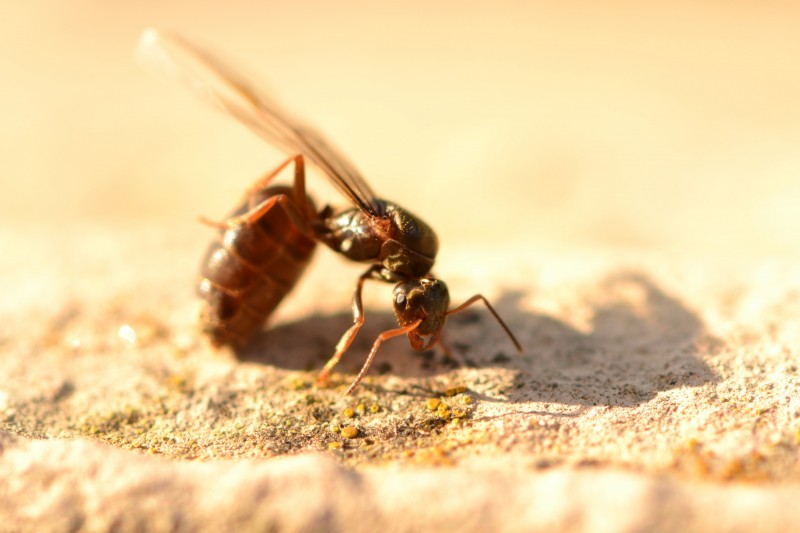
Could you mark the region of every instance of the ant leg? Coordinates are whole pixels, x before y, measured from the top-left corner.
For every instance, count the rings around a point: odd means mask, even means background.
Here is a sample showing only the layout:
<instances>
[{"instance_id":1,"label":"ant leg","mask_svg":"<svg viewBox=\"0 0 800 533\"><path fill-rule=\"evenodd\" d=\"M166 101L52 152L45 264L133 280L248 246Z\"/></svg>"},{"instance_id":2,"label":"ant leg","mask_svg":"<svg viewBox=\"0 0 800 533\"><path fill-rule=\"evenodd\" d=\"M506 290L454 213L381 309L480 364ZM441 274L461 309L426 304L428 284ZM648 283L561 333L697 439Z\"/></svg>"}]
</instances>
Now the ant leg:
<instances>
[{"instance_id":1,"label":"ant leg","mask_svg":"<svg viewBox=\"0 0 800 533\"><path fill-rule=\"evenodd\" d=\"M385 331L378 335L366 360L355 380L345 392L345 396L351 395L358 387L361 381L370 369L376 354L382 342L391 338L409 333L418 327L422 320L421 318L409 324L400 328Z\"/></svg>"},{"instance_id":2,"label":"ant leg","mask_svg":"<svg viewBox=\"0 0 800 533\"><path fill-rule=\"evenodd\" d=\"M288 158L276 167L257 180L247 188L245 195L248 199L248 209L251 210L256 206L255 198L257 193L265 189L275 177L291 163L295 162L295 192L301 192L302 196L297 197L298 202L301 198L305 198L305 187L304 160L302 155L298 154Z\"/></svg>"},{"instance_id":3,"label":"ant leg","mask_svg":"<svg viewBox=\"0 0 800 533\"><path fill-rule=\"evenodd\" d=\"M250 226L254 224L276 205L280 205L285 211L295 225L304 223L299 209L293 199L284 194L279 194L266 199L247 212L227 220L226 227L233 227L242 224Z\"/></svg>"},{"instance_id":4,"label":"ant leg","mask_svg":"<svg viewBox=\"0 0 800 533\"><path fill-rule=\"evenodd\" d=\"M300 211L303 216L303 221L309 221L317 216L312 206L307 200L305 181L305 174L304 159L301 154L294 157L294 165L295 169L293 186L295 199L300 204L302 208Z\"/></svg>"},{"instance_id":5,"label":"ant leg","mask_svg":"<svg viewBox=\"0 0 800 533\"><path fill-rule=\"evenodd\" d=\"M203 224L210 227L215 229L224 230L228 227L226 222L219 222L206 217L202 215L198 217L198 221Z\"/></svg>"},{"instance_id":6,"label":"ant leg","mask_svg":"<svg viewBox=\"0 0 800 533\"><path fill-rule=\"evenodd\" d=\"M213 228L223 231L233 228L239 225L244 225L251 226L255 223L276 205L281 206L294 224L302 231L307 222L294 202L294 200L288 196L283 194L279 194L266 199L249 211L241 215L230 218L222 222L211 220L205 217L199 217L199 221L204 224Z\"/></svg>"},{"instance_id":7,"label":"ant leg","mask_svg":"<svg viewBox=\"0 0 800 533\"><path fill-rule=\"evenodd\" d=\"M336 351L323 368L317 380L318 385L324 384L333 368L337 365L343 355L352 343L364 322L362 295L363 283L371 277L376 267L372 267L359 277L352 305L354 322L352 326L343 334L336 346Z\"/></svg>"},{"instance_id":8,"label":"ant leg","mask_svg":"<svg viewBox=\"0 0 800 533\"><path fill-rule=\"evenodd\" d=\"M460 305L452 309L448 310L445 314L446 317L461 312L474 303L479 300L483 301L487 308L505 331L517 349L519 353L523 353L523 350L519 342L485 297L480 294L476 294Z\"/></svg>"},{"instance_id":9,"label":"ant leg","mask_svg":"<svg viewBox=\"0 0 800 533\"><path fill-rule=\"evenodd\" d=\"M231 226L231 223L239 223L245 220L249 223L259 218L273 206L273 201L267 209L261 208L265 203L284 195L277 195L258 204L256 202L256 195L267 187L272 180L291 163L295 163L294 186L295 203L302 202L301 207L289 206L290 199L279 200L287 210L287 214L291 217L293 222L301 228L307 227L307 221L314 216L306 202L305 185L304 160L303 156L300 154L290 157L249 186L245 194L248 204L248 212L223 222L215 221L203 216L199 217L199 221L204 224L216 229L224 230Z\"/></svg>"}]
</instances>

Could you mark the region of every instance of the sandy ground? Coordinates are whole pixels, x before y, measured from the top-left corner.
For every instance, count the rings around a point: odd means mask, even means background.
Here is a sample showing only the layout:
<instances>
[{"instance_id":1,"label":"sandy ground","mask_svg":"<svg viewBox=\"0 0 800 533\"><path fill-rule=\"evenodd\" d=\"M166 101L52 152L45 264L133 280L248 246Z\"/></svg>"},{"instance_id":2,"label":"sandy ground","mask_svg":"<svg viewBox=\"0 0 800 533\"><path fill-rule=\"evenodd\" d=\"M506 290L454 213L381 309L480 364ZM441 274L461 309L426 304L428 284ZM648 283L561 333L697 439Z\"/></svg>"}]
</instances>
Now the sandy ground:
<instances>
[{"instance_id":1,"label":"sandy ground","mask_svg":"<svg viewBox=\"0 0 800 533\"><path fill-rule=\"evenodd\" d=\"M485 310L454 316L445 332L466 365L457 368L432 354L415 355L401 338L385 343L375 370L352 399L342 395L376 333L393 325L387 309L388 285L368 288L368 322L329 388L314 387L314 377L349 321L347 310L355 269L323 250L306 281L273 326L240 355L214 350L196 333L197 303L189 286L198 245L158 229L79 230L40 235L3 234L3 249L27 248L26 262L5 260L3 278L2 441L0 468L6 487L0 505L5 521L26 529L172 528L178 530L217 529L221 524L296 529L426 529L675 530L779 531L797 527L800 516L794 503L800 494L800 381L797 376L797 316L800 311L800 270L788 263L676 258L640 253L494 251L490 261L478 262L472 250L453 250L450 261L461 266L449 280L455 294L467 294L479 286L493 300L526 349L520 357ZM81 251L71 259L53 260L54 246ZM25 265L35 265L37 284L28 283ZM347 426L358 428L354 439L343 436Z\"/></svg>"},{"instance_id":2,"label":"sandy ground","mask_svg":"<svg viewBox=\"0 0 800 533\"><path fill-rule=\"evenodd\" d=\"M223 529L369 531L787 531L800 529L800 357L800 270L796 243L800 242L800 125L797 8L777 3L730 6L695 1L643 8L635 3L591 6L497 3L374 5L362 2L237 2L203 10L193 2L113 4L91 0L2 7L0 112L0 531L218 531ZM197 329L196 272L212 231L196 222L198 214L219 219L235 205L246 186L283 157L236 124L198 105L186 92L148 76L131 59L137 36L148 25L172 28L223 52L346 150L378 192L419 214L435 228L442 244L435 271L448 283L455 304L480 291L492 301L525 347L520 356L490 315L479 307L451 318L444 333L460 364L433 353L413 354L404 338L386 341L370 374L353 398L342 397L377 334L394 326L388 285L366 285L367 323L326 389L314 381L351 319L349 305L360 268L321 248L303 281L253 343L239 353L212 349ZM343 202L313 171L308 188L320 202Z\"/></svg>"}]
</instances>

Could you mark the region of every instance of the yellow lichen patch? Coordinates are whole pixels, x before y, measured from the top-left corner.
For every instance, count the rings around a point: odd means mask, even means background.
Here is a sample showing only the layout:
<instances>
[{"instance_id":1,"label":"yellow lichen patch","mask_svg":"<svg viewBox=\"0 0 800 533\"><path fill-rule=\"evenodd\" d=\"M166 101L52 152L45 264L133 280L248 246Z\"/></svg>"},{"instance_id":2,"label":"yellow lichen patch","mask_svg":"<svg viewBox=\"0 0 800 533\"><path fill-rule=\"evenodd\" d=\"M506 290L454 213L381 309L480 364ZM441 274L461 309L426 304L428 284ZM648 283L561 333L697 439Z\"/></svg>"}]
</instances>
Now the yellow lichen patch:
<instances>
[{"instance_id":1,"label":"yellow lichen patch","mask_svg":"<svg viewBox=\"0 0 800 533\"><path fill-rule=\"evenodd\" d=\"M785 445L779 444L771 448L768 452L756 449L733 456L723 456L709 449L697 439L691 438L680 448L676 450L672 464L672 468L702 478L726 481L764 481L775 475L776 472L785 470L787 460L793 462L791 456L785 453Z\"/></svg>"},{"instance_id":2,"label":"yellow lichen patch","mask_svg":"<svg viewBox=\"0 0 800 533\"><path fill-rule=\"evenodd\" d=\"M187 392L189 388L189 384L187 378L183 376L179 375L172 375L167 378L166 383L167 387L168 387L179 392Z\"/></svg>"},{"instance_id":3,"label":"yellow lichen patch","mask_svg":"<svg viewBox=\"0 0 800 533\"><path fill-rule=\"evenodd\" d=\"M444 466L450 466L454 464L453 460L449 455L449 450L441 445L435 446L420 450L416 455L416 462L427 465Z\"/></svg>"},{"instance_id":4,"label":"yellow lichen patch","mask_svg":"<svg viewBox=\"0 0 800 533\"><path fill-rule=\"evenodd\" d=\"M430 398L426 401L426 405L429 410L434 411L438 409L441 403L439 399L437 398Z\"/></svg>"},{"instance_id":5,"label":"yellow lichen patch","mask_svg":"<svg viewBox=\"0 0 800 533\"><path fill-rule=\"evenodd\" d=\"M343 414L346 418L354 418L356 413L355 412L353 408L348 407L344 409Z\"/></svg>"},{"instance_id":6,"label":"yellow lichen patch","mask_svg":"<svg viewBox=\"0 0 800 533\"><path fill-rule=\"evenodd\" d=\"M341 429L341 434L342 436L349 439L352 439L358 436L359 432L358 428L354 426L347 426Z\"/></svg>"},{"instance_id":7,"label":"yellow lichen patch","mask_svg":"<svg viewBox=\"0 0 800 533\"><path fill-rule=\"evenodd\" d=\"M306 389L310 387L310 383L309 382L298 377L294 377L290 382L289 385L291 389L297 391Z\"/></svg>"}]
</instances>

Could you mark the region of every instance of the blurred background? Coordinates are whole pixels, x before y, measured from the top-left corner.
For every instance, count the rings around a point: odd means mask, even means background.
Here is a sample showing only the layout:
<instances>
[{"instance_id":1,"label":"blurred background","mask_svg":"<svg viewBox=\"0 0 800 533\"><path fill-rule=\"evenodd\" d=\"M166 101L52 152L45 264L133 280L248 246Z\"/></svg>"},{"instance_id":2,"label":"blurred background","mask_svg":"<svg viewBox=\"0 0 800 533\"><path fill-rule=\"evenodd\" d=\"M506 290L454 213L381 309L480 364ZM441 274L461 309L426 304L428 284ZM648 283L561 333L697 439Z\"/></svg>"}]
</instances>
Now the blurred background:
<instances>
[{"instance_id":1,"label":"blurred background","mask_svg":"<svg viewBox=\"0 0 800 533\"><path fill-rule=\"evenodd\" d=\"M439 231L441 242L465 245L588 245L774 253L793 252L800 237L800 6L790 2L673 2L644 6L637 2L504 2L231 1L115 2L74 0L1 4L0 9L0 162L0 224L7 228L82 222L108 227L136 224L195 225L199 213L221 219L255 178L281 160L281 155L230 119L206 107L185 90L146 73L132 58L137 39L148 25L173 30L215 51L266 87L293 112L319 128L355 162L379 194L420 214Z\"/></svg>"}]
</instances>

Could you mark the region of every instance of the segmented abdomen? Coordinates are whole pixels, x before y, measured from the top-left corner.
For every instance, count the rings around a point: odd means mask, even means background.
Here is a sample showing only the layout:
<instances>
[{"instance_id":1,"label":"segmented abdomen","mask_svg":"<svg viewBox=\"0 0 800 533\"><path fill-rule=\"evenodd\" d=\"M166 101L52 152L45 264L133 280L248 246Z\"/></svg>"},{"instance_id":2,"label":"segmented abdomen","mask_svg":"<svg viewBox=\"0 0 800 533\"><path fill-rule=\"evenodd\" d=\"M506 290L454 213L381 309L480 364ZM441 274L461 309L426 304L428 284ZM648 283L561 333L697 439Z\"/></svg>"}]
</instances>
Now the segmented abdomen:
<instances>
[{"instance_id":1,"label":"segmented abdomen","mask_svg":"<svg viewBox=\"0 0 800 533\"><path fill-rule=\"evenodd\" d=\"M252 223L237 223L220 232L221 239L211 244L204 259L201 272L203 278L197 290L205 300L201 318L204 330L216 345L227 344L240 345L247 341L263 324L294 286L309 263L317 242L303 234L280 205L276 205ZM255 199L256 203L278 194L293 195L290 187L275 186L259 192ZM247 200L230 217L235 217L248 211ZM309 198L309 204L313 213L313 206Z\"/></svg>"}]
</instances>

